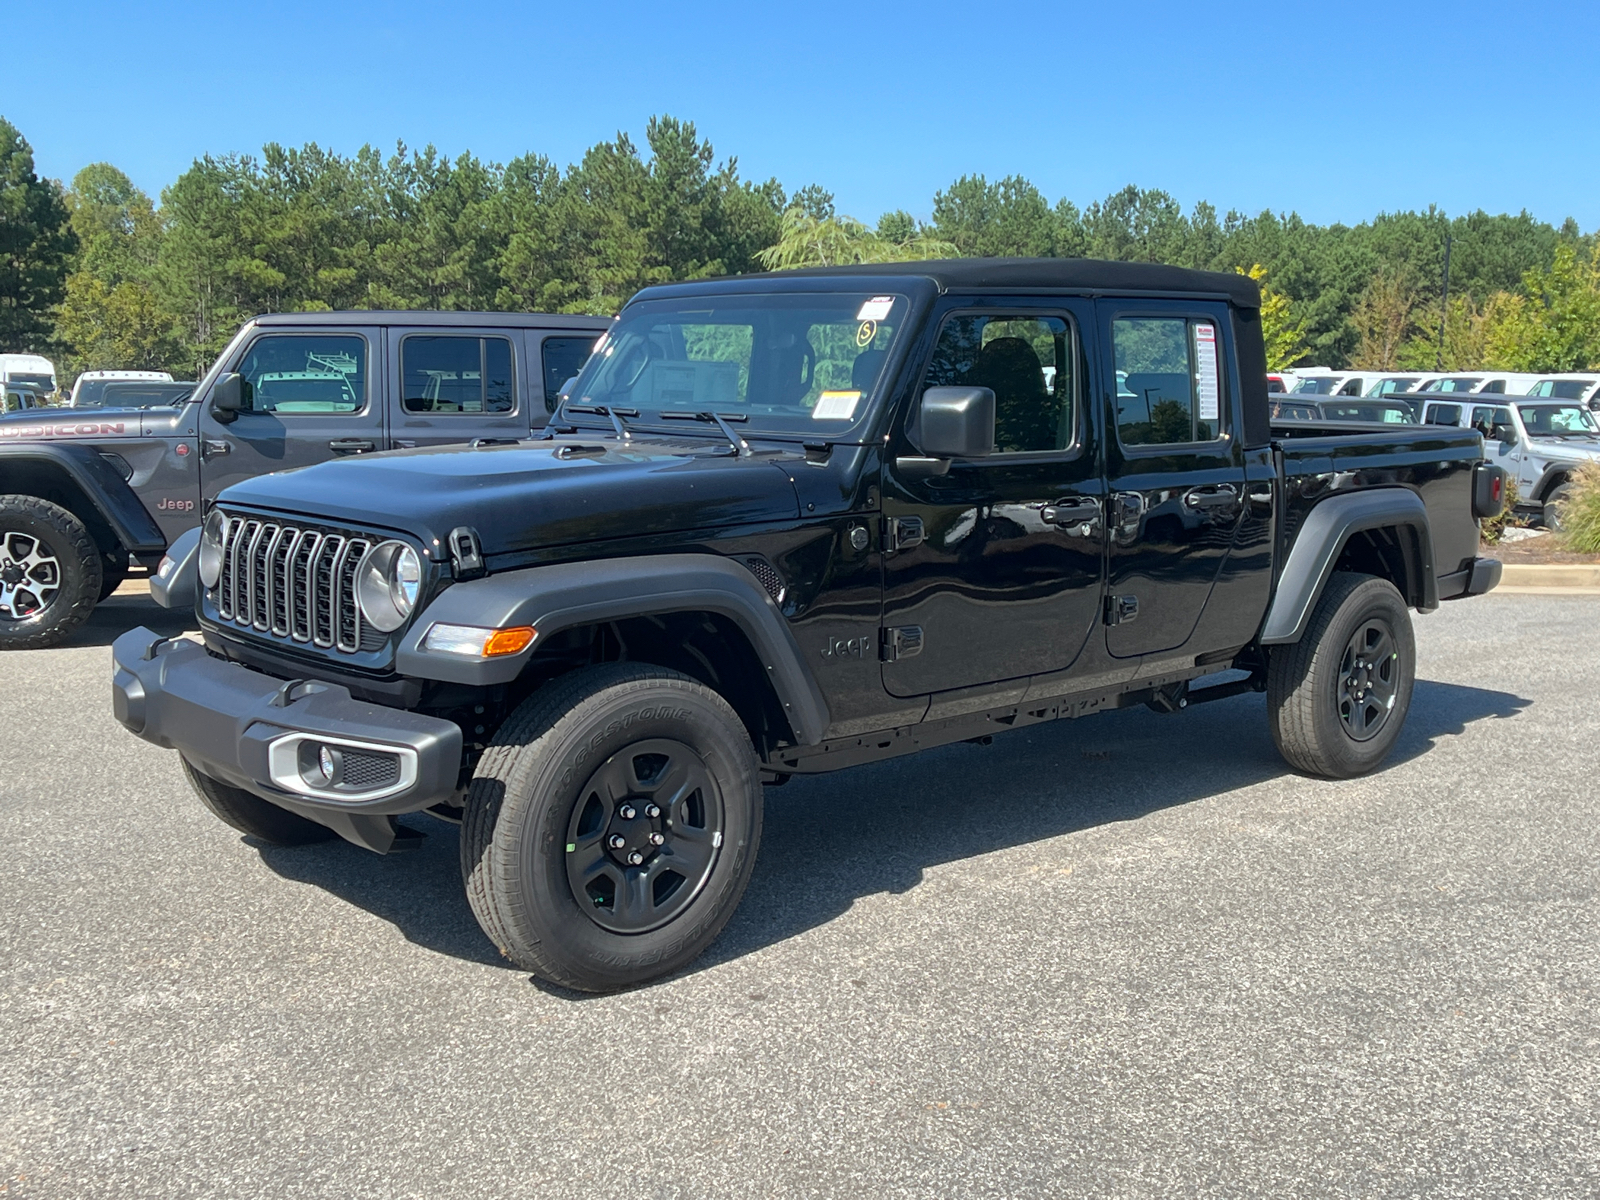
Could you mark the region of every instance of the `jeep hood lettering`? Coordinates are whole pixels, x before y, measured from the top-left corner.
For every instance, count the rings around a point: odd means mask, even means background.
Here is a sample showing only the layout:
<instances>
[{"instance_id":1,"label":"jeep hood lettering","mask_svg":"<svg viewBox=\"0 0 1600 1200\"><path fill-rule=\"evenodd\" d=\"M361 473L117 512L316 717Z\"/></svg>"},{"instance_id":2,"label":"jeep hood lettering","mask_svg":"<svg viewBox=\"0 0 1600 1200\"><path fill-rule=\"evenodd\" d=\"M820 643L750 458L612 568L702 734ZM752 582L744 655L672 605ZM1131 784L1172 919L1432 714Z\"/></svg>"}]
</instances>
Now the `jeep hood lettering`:
<instances>
[{"instance_id":1,"label":"jeep hood lettering","mask_svg":"<svg viewBox=\"0 0 1600 1200\"><path fill-rule=\"evenodd\" d=\"M798 519L800 505L790 477L792 455L740 458L708 452L708 444L564 440L468 448L459 445L413 449L342 459L241 482L223 491L220 502L278 510L334 524L375 525L410 532L439 554L450 530L462 525L478 529L487 556L500 557L547 546Z\"/></svg>"}]
</instances>

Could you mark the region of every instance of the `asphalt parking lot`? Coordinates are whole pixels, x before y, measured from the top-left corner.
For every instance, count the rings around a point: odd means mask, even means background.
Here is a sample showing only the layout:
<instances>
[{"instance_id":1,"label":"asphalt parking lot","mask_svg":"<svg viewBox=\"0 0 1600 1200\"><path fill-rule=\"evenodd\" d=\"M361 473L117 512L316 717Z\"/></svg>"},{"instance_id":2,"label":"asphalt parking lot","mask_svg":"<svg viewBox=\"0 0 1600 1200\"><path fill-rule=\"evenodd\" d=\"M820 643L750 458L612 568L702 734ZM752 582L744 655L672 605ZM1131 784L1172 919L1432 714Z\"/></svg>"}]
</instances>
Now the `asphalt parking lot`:
<instances>
[{"instance_id":1,"label":"asphalt parking lot","mask_svg":"<svg viewBox=\"0 0 1600 1200\"><path fill-rule=\"evenodd\" d=\"M473 922L458 885L455 829L422 816L423 850L383 859L341 843L287 850L254 845L204 813L169 755L126 735L108 713L108 641L125 627L166 617L142 598L117 598L69 648L4 657L0 693L0 1196L628 1197L1415 1196L1573 1196L1600 1192L1600 862L1595 781L1600 775L1600 597L1493 595L1418 620L1421 677L1408 730L1384 772L1339 785L1292 776L1275 755L1256 695L1164 717L1143 710L1063 723L770 790L762 855L744 905L714 949L688 973L633 993L593 999L544 989L500 962Z\"/></svg>"}]
</instances>

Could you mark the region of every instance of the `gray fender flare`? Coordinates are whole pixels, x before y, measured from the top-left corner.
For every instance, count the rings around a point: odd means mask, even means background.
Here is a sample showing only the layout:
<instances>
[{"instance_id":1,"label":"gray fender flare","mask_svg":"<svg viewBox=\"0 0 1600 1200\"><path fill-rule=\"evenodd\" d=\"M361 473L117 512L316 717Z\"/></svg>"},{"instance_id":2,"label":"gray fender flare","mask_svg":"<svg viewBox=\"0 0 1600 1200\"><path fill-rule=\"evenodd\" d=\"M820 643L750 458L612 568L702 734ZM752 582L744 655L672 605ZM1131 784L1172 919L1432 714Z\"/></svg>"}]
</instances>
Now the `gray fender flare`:
<instances>
[{"instance_id":1,"label":"gray fender flare","mask_svg":"<svg viewBox=\"0 0 1600 1200\"><path fill-rule=\"evenodd\" d=\"M196 605L198 573L197 558L203 528L194 528L183 533L172 543L162 561L163 569L150 577L151 598L159 605L168 609L191 609Z\"/></svg>"},{"instance_id":2,"label":"gray fender flare","mask_svg":"<svg viewBox=\"0 0 1600 1200\"><path fill-rule=\"evenodd\" d=\"M1413 554L1422 573L1420 596L1408 596L1407 601L1428 612L1439 605L1430 528L1426 507L1418 494L1406 488L1384 487L1328 497L1313 508L1301 524L1280 575L1259 639L1263 645L1294 643L1303 635L1314 607L1346 543L1355 533L1382 528L1396 528L1411 534Z\"/></svg>"},{"instance_id":3,"label":"gray fender flare","mask_svg":"<svg viewBox=\"0 0 1600 1200\"><path fill-rule=\"evenodd\" d=\"M125 548L134 555L148 556L160 553L166 546L166 539L159 527L119 472L96 451L87 446L64 443L20 442L0 444L0 493L13 493L8 483L7 466L21 462L41 463L61 472L83 493Z\"/></svg>"},{"instance_id":4,"label":"gray fender flare","mask_svg":"<svg viewBox=\"0 0 1600 1200\"><path fill-rule=\"evenodd\" d=\"M544 639L566 628L634 617L685 611L711 611L732 620L752 643L800 744L817 744L830 721L826 703L781 612L749 570L728 559L712 554L684 553L562 563L516 570L450 586L426 608L403 638L397 652L396 669L404 676L483 686L513 681ZM476 661L424 650L425 632L436 623L497 627L532 625L540 637L527 651L496 660Z\"/></svg>"}]
</instances>

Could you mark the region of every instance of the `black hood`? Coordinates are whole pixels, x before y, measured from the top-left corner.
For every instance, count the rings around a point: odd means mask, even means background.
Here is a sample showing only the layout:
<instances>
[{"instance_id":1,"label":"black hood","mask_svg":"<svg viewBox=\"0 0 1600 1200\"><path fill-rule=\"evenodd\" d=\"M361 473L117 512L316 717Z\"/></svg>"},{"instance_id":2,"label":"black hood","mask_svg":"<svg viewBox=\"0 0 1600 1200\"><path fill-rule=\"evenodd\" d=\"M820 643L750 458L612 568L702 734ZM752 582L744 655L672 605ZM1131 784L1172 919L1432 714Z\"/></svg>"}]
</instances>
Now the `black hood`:
<instances>
[{"instance_id":1,"label":"black hood","mask_svg":"<svg viewBox=\"0 0 1600 1200\"><path fill-rule=\"evenodd\" d=\"M791 477L795 455L765 453L739 459L706 443L638 440L631 442L567 439L470 448L459 445L408 450L338 460L245 481L226 489L218 500L312 517L334 524L387 527L416 536L437 556L450 530L465 525L477 530L486 556L502 556L546 546L624 537L636 537L798 518L800 506Z\"/></svg>"}]
</instances>

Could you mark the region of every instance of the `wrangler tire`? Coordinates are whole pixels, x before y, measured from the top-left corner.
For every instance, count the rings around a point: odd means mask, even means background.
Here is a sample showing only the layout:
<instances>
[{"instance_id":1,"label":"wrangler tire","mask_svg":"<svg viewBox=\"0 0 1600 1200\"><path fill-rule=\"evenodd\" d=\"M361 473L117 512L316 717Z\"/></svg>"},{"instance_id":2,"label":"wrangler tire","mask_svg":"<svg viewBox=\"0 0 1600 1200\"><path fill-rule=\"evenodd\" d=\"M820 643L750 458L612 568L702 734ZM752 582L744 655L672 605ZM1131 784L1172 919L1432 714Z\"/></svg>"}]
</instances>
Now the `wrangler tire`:
<instances>
[{"instance_id":1,"label":"wrangler tire","mask_svg":"<svg viewBox=\"0 0 1600 1200\"><path fill-rule=\"evenodd\" d=\"M283 846L305 845L330 840L336 836L331 829L273 804L250 793L223 783L203 773L180 756L184 774L205 807L226 824L243 833L274 845Z\"/></svg>"},{"instance_id":2,"label":"wrangler tire","mask_svg":"<svg viewBox=\"0 0 1600 1200\"><path fill-rule=\"evenodd\" d=\"M0 650L45 649L63 642L87 621L100 597L103 580L102 554L82 522L67 509L37 497L14 494L0 496Z\"/></svg>"},{"instance_id":3,"label":"wrangler tire","mask_svg":"<svg viewBox=\"0 0 1600 1200\"><path fill-rule=\"evenodd\" d=\"M1364 574L1341 572L1331 576L1299 642L1272 647L1267 676L1267 703L1274 741L1283 756L1296 770L1334 780L1359 776L1376 768L1397 741L1409 710L1415 677L1415 640L1406 603L1390 581Z\"/></svg>"},{"instance_id":4,"label":"wrangler tire","mask_svg":"<svg viewBox=\"0 0 1600 1200\"><path fill-rule=\"evenodd\" d=\"M762 792L754 750L745 727L727 702L710 688L678 672L643 664L619 663L586 668L555 680L524 702L503 724L477 766L466 802L460 841L462 873L469 902L481 926L506 958L550 983L580 991L609 991L635 986L680 969L698 956L719 934L741 899L755 861L762 821Z\"/></svg>"}]
</instances>

